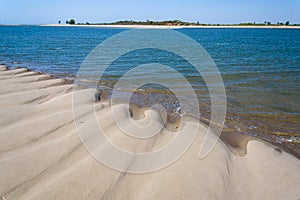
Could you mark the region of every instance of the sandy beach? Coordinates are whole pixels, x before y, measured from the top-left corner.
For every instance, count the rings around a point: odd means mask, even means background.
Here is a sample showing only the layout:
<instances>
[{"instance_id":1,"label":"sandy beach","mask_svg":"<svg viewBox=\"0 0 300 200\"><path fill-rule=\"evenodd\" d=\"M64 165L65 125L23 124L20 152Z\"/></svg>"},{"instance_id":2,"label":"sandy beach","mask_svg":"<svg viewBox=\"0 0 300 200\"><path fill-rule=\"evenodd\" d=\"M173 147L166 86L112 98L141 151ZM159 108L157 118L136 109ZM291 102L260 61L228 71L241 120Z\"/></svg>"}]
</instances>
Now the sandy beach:
<instances>
[{"instance_id":1,"label":"sandy beach","mask_svg":"<svg viewBox=\"0 0 300 200\"><path fill-rule=\"evenodd\" d=\"M199 147L204 139L207 127L194 122L185 125L179 133L165 131L148 140L140 140L134 139L124 134L113 121L112 110L114 109L124 116L124 123L130 116L126 105L115 105L111 107L108 102L101 102L95 103L95 91L91 89L85 89L77 91L82 97L77 103L84 107L95 107L97 119L102 121L106 125L105 129L108 137L117 145L129 151L136 152L146 152L155 150L165 145L177 134L186 134L197 127L199 131L194 142L184 155L173 164L161 170L152 173L136 174L120 172L107 167L93 158L83 145L76 131L72 109L72 96L74 85L66 83L66 81L43 74L20 68L8 70L6 66L0 66L0 73L0 144L0 198L5 199L126 199L270 199L300 199L300 160L293 156L269 144L254 140L248 141L246 156L240 156L235 154L220 140L211 153L201 161L198 157ZM89 122L94 113L83 113L82 122L76 129L89 130ZM160 123L160 118L149 110L144 118L138 121L145 124L151 114L155 125Z\"/></svg>"},{"instance_id":2,"label":"sandy beach","mask_svg":"<svg viewBox=\"0 0 300 200\"><path fill-rule=\"evenodd\" d=\"M134 28L143 29L172 29L191 28L249 28L268 29L300 29L300 26L239 26L241 25L233 26L227 26L223 25L217 26L212 25L210 26L197 25L193 26L176 26L156 25L79 25L59 24L44 24L40 26L52 26L73 27L86 27L105 28L126 28L130 29Z\"/></svg>"}]
</instances>

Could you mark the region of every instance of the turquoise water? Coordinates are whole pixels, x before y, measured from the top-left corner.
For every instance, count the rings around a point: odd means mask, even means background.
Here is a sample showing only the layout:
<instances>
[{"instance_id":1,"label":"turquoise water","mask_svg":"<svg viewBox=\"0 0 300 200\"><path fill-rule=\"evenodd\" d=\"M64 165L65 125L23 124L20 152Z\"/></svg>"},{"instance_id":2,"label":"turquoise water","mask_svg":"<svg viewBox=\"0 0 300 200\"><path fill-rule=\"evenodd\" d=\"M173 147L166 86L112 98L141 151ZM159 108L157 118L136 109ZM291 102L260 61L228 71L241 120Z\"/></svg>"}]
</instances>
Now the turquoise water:
<instances>
[{"instance_id":1,"label":"turquoise water","mask_svg":"<svg viewBox=\"0 0 300 200\"><path fill-rule=\"evenodd\" d=\"M228 99L228 111L225 125L228 131L240 131L259 136L276 141L298 143L300 134L300 30L282 29L179 29L178 31L187 35L203 46L215 62L223 78ZM71 78L75 76L81 64L90 51L106 39L126 29L104 28L72 27L11 26L0 26L0 63L13 67L18 66ZM202 115L208 119L210 118L210 100L205 83L198 78L199 74L195 73L186 61L170 53L152 49L144 49L126 54L114 62L106 72L102 83L111 87L127 70L137 65L157 62L171 66L181 72L190 82L197 94ZM180 87L181 82L176 82L170 74L165 76ZM149 69L149 80L154 72ZM159 88L153 87L151 91L158 92Z\"/></svg>"}]
</instances>

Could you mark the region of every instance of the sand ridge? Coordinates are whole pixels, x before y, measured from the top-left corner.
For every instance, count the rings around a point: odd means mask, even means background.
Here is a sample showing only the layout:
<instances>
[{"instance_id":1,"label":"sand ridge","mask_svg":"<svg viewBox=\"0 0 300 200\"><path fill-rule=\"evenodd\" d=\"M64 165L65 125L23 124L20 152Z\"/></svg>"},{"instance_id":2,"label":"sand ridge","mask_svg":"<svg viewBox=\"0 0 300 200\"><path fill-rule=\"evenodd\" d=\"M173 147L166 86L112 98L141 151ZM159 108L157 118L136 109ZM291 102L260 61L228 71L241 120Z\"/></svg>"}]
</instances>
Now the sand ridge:
<instances>
[{"instance_id":1,"label":"sand ridge","mask_svg":"<svg viewBox=\"0 0 300 200\"><path fill-rule=\"evenodd\" d=\"M197 136L192 145L184 155L172 165L156 172L141 174L133 174L116 171L107 167L96 160L84 147L76 131L72 109L72 94L74 86L60 79L56 79L24 69L15 69L9 70L4 66L0 66L0 195L6 199L273 199L300 199L300 160L283 151L278 151L271 145L267 145L257 140L253 140L243 145L247 146L247 153L244 157L233 154L225 144L220 140L213 150L205 159L199 160L198 156L199 148L205 136L207 128L202 124L191 122L183 128L181 134L198 128ZM145 152L154 150L163 146L177 133L165 131L148 140L136 140L124 135L115 123L111 114L113 108L124 117L124 124L129 118L127 106L122 104L111 107L108 102L101 102L94 104L95 93L90 88L78 91L82 97L77 103L83 107L80 118L81 122L77 128L82 130L91 131L91 139L96 132L92 132L89 122L94 113L90 113L88 108L95 106L97 119L104 122L107 136L116 144L127 150L135 152ZM145 117L140 123L147 122L149 116L156 120L156 124L160 123L159 117L151 111L146 111ZM107 151L105 143L99 150ZM217 137L212 134L208 137Z\"/></svg>"}]
</instances>

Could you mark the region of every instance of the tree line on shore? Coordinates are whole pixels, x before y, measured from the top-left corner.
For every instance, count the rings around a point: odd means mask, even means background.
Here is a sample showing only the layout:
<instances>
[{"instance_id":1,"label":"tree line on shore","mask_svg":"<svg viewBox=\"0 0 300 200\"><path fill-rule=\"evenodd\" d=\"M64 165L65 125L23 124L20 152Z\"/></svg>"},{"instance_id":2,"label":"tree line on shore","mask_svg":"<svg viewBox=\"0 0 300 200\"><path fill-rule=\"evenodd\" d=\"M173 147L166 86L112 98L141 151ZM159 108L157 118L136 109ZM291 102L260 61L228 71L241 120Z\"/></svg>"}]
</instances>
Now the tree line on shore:
<instances>
[{"instance_id":1,"label":"tree line on shore","mask_svg":"<svg viewBox=\"0 0 300 200\"><path fill-rule=\"evenodd\" d=\"M192 22L186 22L178 20L155 21L148 20L144 21L124 20L123 21L119 21L108 23L88 23L90 22L82 23L77 23L77 25L154 25L175 26L195 26L199 25L204 26L300 26L300 24L290 24L290 21L273 23L269 21L265 21L261 23L251 22L242 23L234 24L221 24L217 23L217 24L208 23ZM71 20L66 20L65 24L69 24L71 25L76 24L76 21L73 19L69 19ZM61 24L61 22L59 19L58 23Z\"/></svg>"}]
</instances>

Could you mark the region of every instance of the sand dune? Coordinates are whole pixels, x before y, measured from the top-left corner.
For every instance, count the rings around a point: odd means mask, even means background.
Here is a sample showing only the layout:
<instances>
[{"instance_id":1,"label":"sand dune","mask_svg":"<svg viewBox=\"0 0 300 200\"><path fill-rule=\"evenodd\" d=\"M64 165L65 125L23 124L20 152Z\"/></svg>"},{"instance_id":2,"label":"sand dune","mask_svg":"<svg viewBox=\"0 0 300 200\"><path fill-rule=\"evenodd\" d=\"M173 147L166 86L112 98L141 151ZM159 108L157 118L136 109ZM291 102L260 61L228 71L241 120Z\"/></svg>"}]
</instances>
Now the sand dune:
<instances>
[{"instance_id":1,"label":"sand dune","mask_svg":"<svg viewBox=\"0 0 300 200\"><path fill-rule=\"evenodd\" d=\"M186 134L190 131L198 128L197 136L192 145L182 157L170 166L156 172L140 174L134 174L121 172L111 169L97 161L84 147L76 131L72 109L72 99L73 85L52 77L23 69L7 70L5 66L0 66L0 75L0 194L2 198L9 199L238 199L300 199L300 160L285 152L277 150L271 145L254 140L248 142L246 155L242 157L233 154L223 142L219 141L211 153L203 160L198 159L199 148L206 133L206 126L193 122L188 122L179 133L169 132L164 130L159 134L147 140L134 139L124 134L113 121L112 109L124 118L122 123L127 124L130 119L130 115L126 105L115 105L111 107L108 102L101 102L94 104L94 90L88 89L77 91L81 98L75 102L84 108L80 112L80 119L83 123L76 127L82 131L93 131L89 123L94 114L88 108L95 108L97 119L103 122L106 136L121 148L134 152L144 152L153 151L164 146L177 134ZM147 111L146 116L137 123L148 123L150 118L154 120L151 129L155 126L159 126L161 122L158 115L152 111ZM99 147L101 151L107 151L108 146Z\"/></svg>"}]
</instances>

